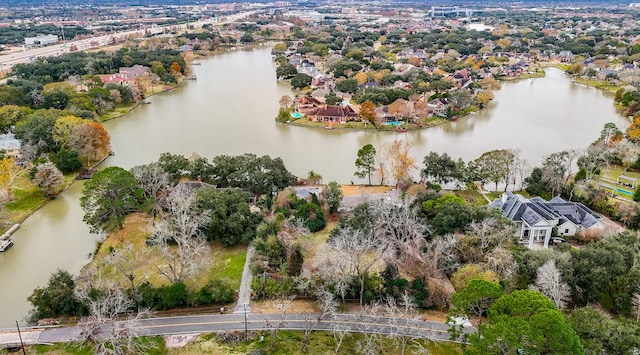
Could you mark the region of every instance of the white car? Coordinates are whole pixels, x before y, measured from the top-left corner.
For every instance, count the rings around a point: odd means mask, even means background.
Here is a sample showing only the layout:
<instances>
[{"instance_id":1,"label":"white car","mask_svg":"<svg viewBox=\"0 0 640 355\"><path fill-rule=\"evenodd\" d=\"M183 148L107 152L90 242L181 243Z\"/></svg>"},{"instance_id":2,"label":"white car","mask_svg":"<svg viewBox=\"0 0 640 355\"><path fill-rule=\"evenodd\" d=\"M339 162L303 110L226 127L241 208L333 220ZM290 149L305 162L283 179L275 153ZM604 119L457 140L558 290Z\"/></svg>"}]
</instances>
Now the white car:
<instances>
[{"instance_id":1,"label":"white car","mask_svg":"<svg viewBox=\"0 0 640 355\"><path fill-rule=\"evenodd\" d=\"M469 320L466 316L455 316L447 319L447 324L450 325L460 326L460 325L464 327L471 327L473 326Z\"/></svg>"}]
</instances>

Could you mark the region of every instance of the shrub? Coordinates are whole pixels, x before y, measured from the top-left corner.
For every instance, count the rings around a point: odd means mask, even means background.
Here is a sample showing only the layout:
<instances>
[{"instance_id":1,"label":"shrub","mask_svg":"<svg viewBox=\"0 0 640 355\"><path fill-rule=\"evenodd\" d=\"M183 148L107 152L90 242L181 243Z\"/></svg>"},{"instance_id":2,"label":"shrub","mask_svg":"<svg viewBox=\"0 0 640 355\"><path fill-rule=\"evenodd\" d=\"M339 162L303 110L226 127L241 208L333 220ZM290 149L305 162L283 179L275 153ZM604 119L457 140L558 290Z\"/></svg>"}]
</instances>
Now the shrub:
<instances>
[{"instance_id":1,"label":"shrub","mask_svg":"<svg viewBox=\"0 0 640 355\"><path fill-rule=\"evenodd\" d=\"M189 294L184 283L173 284L173 285L161 287L158 290L158 302L157 308L163 310L184 306L188 305Z\"/></svg>"},{"instance_id":2,"label":"shrub","mask_svg":"<svg viewBox=\"0 0 640 355\"><path fill-rule=\"evenodd\" d=\"M308 202L303 204L297 208L295 213L295 217L303 222L310 232L316 232L322 230L326 226L326 222L323 211L318 205Z\"/></svg>"}]
</instances>

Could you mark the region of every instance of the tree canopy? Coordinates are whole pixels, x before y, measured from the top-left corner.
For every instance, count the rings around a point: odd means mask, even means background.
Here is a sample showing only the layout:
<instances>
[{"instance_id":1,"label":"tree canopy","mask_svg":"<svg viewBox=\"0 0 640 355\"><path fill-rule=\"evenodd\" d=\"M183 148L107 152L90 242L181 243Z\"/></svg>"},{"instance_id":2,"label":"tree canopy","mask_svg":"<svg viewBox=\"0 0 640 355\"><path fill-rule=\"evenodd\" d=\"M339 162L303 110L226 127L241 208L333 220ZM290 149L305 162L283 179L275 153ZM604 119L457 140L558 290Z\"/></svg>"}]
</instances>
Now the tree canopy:
<instances>
[{"instance_id":1,"label":"tree canopy","mask_svg":"<svg viewBox=\"0 0 640 355\"><path fill-rule=\"evenodd\" d=\"M122 227L125 217L130 213L143 210L145 207L146 201L144 197L144 190L140 186L132 173L119 167L108 167L94 174L92 178L86 182L83 188L83 194L80 200L81 206L85 213L83 220L88 223L92 232L108 232Z\"/></svg>"}]
</instances>

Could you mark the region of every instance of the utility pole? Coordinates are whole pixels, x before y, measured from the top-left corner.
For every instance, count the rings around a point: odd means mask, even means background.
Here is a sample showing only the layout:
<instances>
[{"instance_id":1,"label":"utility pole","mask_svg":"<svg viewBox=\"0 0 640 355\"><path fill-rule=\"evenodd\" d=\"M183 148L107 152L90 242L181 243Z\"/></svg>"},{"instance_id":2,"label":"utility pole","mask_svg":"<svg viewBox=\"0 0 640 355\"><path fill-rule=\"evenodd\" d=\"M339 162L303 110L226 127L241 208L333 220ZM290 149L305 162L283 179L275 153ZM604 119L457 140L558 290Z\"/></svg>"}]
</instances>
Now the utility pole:
<instances>
[{"instance_id":1,"label":"utility pole","mask_svg":"<svg viewBox=\"0 0 640 355\"><path fill-rule=\"evenodd\" d=\"M245 335L245 343L248 339L248 334L247 319L247 315L246 304L243 304L244 317Z\"/></svg>"},{"instance_id":2,"label":"utility pole","mask_svg":"<svg viewBox=\"0 0 640 355\"><path fill-rule=\"evenodd\" d=\"M24 355L26 355L26 351L24 345L21 335L21 334L18 322L17 320L15 321L19 336L21 346L23 354Z\"/></svg>"}]
</instances>

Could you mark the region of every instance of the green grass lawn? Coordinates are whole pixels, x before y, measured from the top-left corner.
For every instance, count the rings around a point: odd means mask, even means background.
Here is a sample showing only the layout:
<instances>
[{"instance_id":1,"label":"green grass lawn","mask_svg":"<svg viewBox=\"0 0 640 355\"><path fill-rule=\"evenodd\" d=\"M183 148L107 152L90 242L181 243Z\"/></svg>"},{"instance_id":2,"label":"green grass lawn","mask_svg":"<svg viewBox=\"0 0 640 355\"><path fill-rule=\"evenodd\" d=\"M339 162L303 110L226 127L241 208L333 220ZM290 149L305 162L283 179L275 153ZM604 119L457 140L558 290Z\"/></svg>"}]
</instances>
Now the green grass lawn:
<instances>
[{"instance_id":1,"label":"green grass lawn","mask_svg":"<svg viewBox=\"0 0 640 355\"><path fill-rule=\"evenodd\" d=\"M70 343L59 343L51 345L36 345L27 347L27 354L43 354L76 355L91 355L95 353L93 349L90 345L85 343L72 342ZM144 350L144 354L149 355L160 355L167 354L167 350L165 347L164 339L161 337L145 337L143 338L137 338L135 341L141 345Z\"/></svg>"},{"instance_id":2,"label":"green grass lawn","mask_svg":"<svg viewBox=\"0 0 640 355\"><path fill-rule=\"evenodd\" d=\"M144 257L145 263L137 263L136 274L140 278L143 274L145 279L156 287L168 284L168 280L158 272L156 265L164 263L159 251L146 245L146 241L151 232L151 218L144 214L138 213L128 216L122 229L110 233L100 246L94 258L87 267L96 266L100 271L102 279L110 279L120 283L124 287L128 287L128 282L119 271L113 267L104 265L105 259L114 249L118 249L123 242L132 243L136 251L148 253ZM220 243L210 242L211 254L208 267L197 275L185 281L189 289L196 290L204 286L211 280L216 279L225 280L235 289L239 289L246 256L247 244L242 244L231 247L223 247Z\"/></svg>"},{"instance_id":3,"label":"green grass lawn","mask_svg":"<svg viewBox=\"0 0 640 355\"><path fill-rule=\"evenodd\" d=\"M487 200L484 198L480 192L473 190L468 189L466 190L455 190L450 192L461 198L472 205L477 206L483 206L487 204Z\"/></svg>"},{"instance_id":4,"label":"green grass lawn","mask_svg":"<svg viewBox=\"0 0 640 355\"><path fill-rule=\"evenodd\" d=\"M300 331L280 331L277 335L275 349L270 350L270 337L267 332L263 332L264 338L261 342L259 335L248 342L243 342L236 345L224 343L217 341L215 335L206 335L182 348L170 349L168 353L172 355L221 354L245 354L257 349L262 349L268 354L301 354L301 344L304 334ZM307 354L351 354L356 353L357 343L364 340L365 336L361 334L347 334L338 352L335 353L336 341L332 333L318 331L311 334L307 350ZM446 355L461 354L460 345L451 343L438 343L420 339L419 343L427 349L431 355ZM393 340L380 335L376 340L380 354L401 354L401 349L394 344ZM416 354L418 348L414 342L409 341L405 354Z\"/></svg>"},{"instance_id":5,"label":"green grass lawn","mask_svg":"<svg viewBox=\"0 0 640 355\"><path fill-rule=\"evenodd\" d=\"M255 337L247 342L236 344L218 341L215 334L206 334L183 347L167 349L161 337L142 338L148 347L144 353L150 355L191 355L210 354L214 355L247 354L254 350L262 349L268 354L301 354L301 342L304 336L302 331L283 331L278 332L274 350L270 349L270 337L267 332L259 333L253 333ZM361 334L347 334L337 353L335 351L336 341L332 333L328 332L317 331L310 335L307 354L353 354L358 347L358 342L362 342L366 337ZM85 344L71 343L61 343L52 345L36 345L27 347L27 354L85 355L95 354L91 347ZM417 354L420 346L424 347L430 355L457 355L462 353L460 345L454 343L436 342L425 340L413 341L409 340L404 354ZM401 348L395 344L392 339L382 336L378 336L375 341L379 353L392 355L401 354ZM265 336L261 342L260 335Z\"/></svg>"},{"instance_id":6,"label":"green grass lawn","mask_svg":"<svg viewBox=\"0 0 640 355\"><path fill-rule=\"evenodd\" d=\"M614 93L620 88L613 83L605 80L589 79L588 78L576 77L575 81L581 84L589 86L609 92Z\"/></svg>"},{"instance_id":7,"label":"green grass lawn","mask_svg":"<svg viewBox=\"0 0 640 355\"><path fill-rule=\"evenodd\" d=\"M47 201L48 199L43 192L30 182L28 171L24 170L20 174L14 181L12 190L13 198L11 202L6 203L0 211L0 234L3 233L15 223L20 223ZM73 182L74 174L67 174L65 177L64 187Z\"/></svg>"},{"instance_id":8,"label":"green grass lawn","mask_svg":"<svg viewBox=\"0 0 640 355\"><path fill-rule=\"evenodd\" d=\"M214 246L213 257L213 264L208 275L208 279L219 279L228 281L231 286L235 289L239 289L246 257L247 244L242 244L232 247L225 248L219 245Z\"/></svg>"},{"instance_id":9,"label":"green grass lawn","mask_svg":"<svg viewBox=\"0 0 640 355\"><path fill-rule=\"evenodd\" d=\"M122 116L126 114L138 105L135 103L132 104L128 105L117 105L114 109L107 112L99 116L99 121L102 122Z\"/></svg>"},{"instance_id":10,"label":"green grass lawn","mask_svg":"<svg viewBox=\"0 0 640 355\"><path fill-rule=\"evenodd\" d=\"M623 167L618 165L610 165L609 169L602 168L600 175L595 178L595 183L598 184L599 182L618 187L627 191L635 192L635 189L630 187L624 186L620 184L617 184L617 180L620 175L625 175L634 178L640 179L640 173L633 171L627 171L625 172ZM617 196L629 199L632 198L632 195L628 195L615 190L612 192Z\"/></svg>"}]
</instances>

